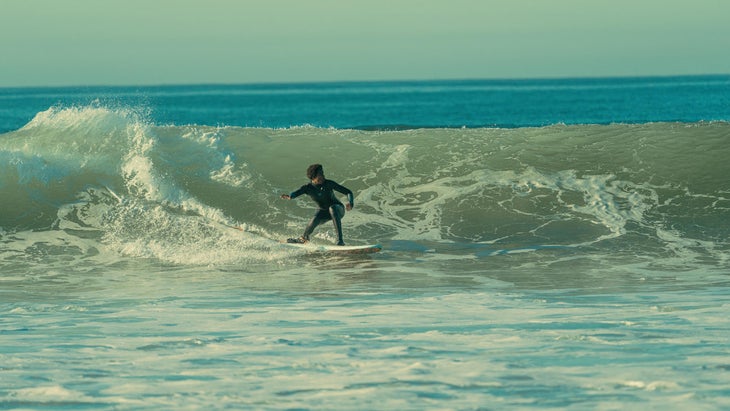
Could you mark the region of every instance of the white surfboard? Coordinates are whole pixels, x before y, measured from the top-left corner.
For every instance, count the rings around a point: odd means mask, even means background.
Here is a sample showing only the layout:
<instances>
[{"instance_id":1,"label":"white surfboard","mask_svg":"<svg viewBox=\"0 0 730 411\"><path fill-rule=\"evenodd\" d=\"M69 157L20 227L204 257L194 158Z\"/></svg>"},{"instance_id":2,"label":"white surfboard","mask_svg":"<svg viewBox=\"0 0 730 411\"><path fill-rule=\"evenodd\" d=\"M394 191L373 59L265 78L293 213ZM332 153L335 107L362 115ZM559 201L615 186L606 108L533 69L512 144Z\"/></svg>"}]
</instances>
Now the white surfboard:
<instances>
[{"instance_id":1,"label":"white surfboard","mask_svg":"<svg viewBox=\"0 0 730 411\"><path fill-rule=\"evenodd\" d=\"M344 245L346 246L330 245L316 244L309 242L304 244L296 243L289 243L285 241L282 243L288 246L304 249L313 252L339 253L348 254L357 254L372 253L381 251L383 247L379 244L359 245Z\"/></svg>"}]
</instances>

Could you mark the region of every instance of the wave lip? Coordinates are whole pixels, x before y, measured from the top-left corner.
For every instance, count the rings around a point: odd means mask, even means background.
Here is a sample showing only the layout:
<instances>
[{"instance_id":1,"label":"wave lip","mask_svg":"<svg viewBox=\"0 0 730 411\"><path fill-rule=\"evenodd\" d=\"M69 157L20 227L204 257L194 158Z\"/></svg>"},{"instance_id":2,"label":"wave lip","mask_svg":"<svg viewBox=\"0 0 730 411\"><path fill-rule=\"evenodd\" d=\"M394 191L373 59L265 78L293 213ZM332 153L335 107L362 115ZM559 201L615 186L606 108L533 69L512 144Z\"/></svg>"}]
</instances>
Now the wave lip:
<instances>
[{"instance_id":1,"label":"wave lip","mask_svg":"<svg viewBox=\"0 0 730 411\"><path fill-rule=\"evenodd\" d=\"M37 114L32 120L18 131L5 134L0 141L0 155L3 159L0 187L3 191L2 202L3 215L0 219L0 226L7 228L32 229L51 226L59 206L74 202L76 196L87 187L103 185L122 186L121 166L135 145L145 138L145 125L132 110L114 110L102 107L83 107L65 108L53 107Z\"/></svg>"}]
</instances>

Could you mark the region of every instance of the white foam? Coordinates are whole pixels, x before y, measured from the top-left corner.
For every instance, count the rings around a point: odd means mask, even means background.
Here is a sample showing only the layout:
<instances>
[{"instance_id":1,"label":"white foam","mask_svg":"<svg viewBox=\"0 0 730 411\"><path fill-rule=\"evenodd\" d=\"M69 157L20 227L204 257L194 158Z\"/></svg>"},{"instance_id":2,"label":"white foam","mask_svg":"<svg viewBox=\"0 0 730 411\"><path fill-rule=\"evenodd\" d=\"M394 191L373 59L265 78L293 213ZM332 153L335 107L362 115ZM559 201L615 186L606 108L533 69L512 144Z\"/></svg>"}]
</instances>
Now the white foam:
<instances>
[{"instance_id":1,"label":"white foam","mask_svg":"<svg viewBox=\"0 0 730 411\"><path fill-rule=\"evenodd\" d=\"M25 401L33 403L45 403L68 402L80 403L87 402L94 402L93 398L86 395L80 391L70 390L58 385L44 385L36 387L19 389L10 391L9 397L17 401Z\"/></svg>"}]
</instances>

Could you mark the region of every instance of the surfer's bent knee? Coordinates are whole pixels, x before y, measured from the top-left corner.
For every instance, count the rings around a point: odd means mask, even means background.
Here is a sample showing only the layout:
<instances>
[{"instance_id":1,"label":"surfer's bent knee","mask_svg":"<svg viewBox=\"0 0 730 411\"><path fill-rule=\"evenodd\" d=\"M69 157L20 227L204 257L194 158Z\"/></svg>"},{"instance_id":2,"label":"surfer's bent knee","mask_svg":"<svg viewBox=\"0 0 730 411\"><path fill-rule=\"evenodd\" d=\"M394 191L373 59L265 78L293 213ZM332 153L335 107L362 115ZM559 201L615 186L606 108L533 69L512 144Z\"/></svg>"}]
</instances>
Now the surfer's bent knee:
<instances>
[{"instance_id":1,"label":"surfer's bent knee","mask_svg":"<svg viewBox=\"0 0 730 411\"><path fill-rule=\"evenodd\" d=\"M340 218L344 217L345 213L345 208L342 204L337 204L330 207L330 212L333 217L337 216L336 217Z\"/></svg>"}]
</instances>

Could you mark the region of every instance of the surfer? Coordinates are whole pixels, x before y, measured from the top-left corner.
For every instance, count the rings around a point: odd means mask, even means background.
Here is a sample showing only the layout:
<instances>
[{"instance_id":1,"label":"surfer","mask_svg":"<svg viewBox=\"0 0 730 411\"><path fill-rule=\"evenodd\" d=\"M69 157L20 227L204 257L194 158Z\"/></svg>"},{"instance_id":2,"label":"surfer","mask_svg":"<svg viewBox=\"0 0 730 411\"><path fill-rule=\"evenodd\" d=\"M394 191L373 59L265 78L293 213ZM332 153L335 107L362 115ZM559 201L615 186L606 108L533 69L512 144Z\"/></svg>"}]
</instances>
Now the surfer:
<instances>
[{"instance_id":1,"label":"surfer","mask_svg":"<svg viewBox=\"0 0 730 411\"><path fill-rule=\"evenodd\" d=\"M350 212L354 204L354 199L352 191L345 187L331 180L325 179L323 168L321 164L313 164L308 167L306 174L311 181L290 194L282 194L281 199L290 200L304 194L308 195L317 203L318 207L317 211L300 238L292 239L288 239L287 242L294 243L305 243L309 241L309 237L317 226L327 221L332 220L336 230L337 236L337 245L345 245L343 240L341 220L345 213L345 209ZM336 196L334 191L347 195L348 201L344 206Z\"/></svg>"}]
</instances>

